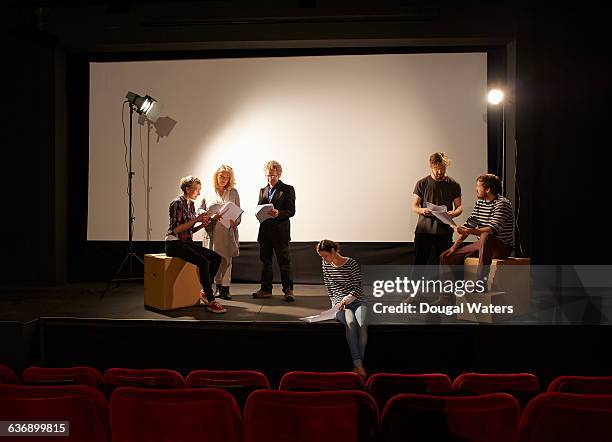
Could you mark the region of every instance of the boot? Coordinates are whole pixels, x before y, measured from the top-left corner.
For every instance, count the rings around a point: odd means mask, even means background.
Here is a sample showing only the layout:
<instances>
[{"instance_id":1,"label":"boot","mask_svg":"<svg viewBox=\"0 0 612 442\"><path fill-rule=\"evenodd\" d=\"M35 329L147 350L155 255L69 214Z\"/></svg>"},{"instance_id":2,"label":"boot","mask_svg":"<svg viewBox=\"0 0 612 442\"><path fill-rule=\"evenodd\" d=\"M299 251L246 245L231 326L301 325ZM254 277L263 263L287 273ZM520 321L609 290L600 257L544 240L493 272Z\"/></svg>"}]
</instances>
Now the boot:
<instances>
[{"instance_id":1,"label":"boot","mask_svg":"<svg viewBox=\"0 0 612 442\"><path fill-rule=\"evenodd\" d=\"M230 289L230 287L228 286L221 286L220 291L220 297L225 300L231 300Z\"/></svg>"}]
</instances>

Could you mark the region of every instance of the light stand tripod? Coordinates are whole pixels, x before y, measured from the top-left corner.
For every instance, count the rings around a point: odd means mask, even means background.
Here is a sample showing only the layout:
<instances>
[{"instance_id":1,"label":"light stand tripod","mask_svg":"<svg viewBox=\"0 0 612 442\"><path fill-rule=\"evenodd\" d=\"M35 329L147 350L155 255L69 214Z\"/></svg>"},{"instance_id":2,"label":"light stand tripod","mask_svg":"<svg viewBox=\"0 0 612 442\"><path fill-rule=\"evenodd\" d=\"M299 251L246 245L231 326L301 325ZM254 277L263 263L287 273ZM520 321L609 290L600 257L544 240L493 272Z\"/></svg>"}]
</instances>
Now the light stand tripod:
<instances>
[{"instance_id":1,"label":"light stand tripod","mask_svg":"<svg viewBox=\"0 0 612 442\"><path fill-rule=\"evenodd\" d=\"M123 261L111 281L109 281L101 297L104 297L112 283L119 285L122 282L127 282L140 281L144 279L143 277L134 277L133 268L133 261L136 260L144 267L144 261L134 252L133 245L133 226L135 218L133 213L132 192L132 182L134 174L132 167L132 140L133 136L132 131L132 123L133 119L134 105L128 101L130 111L129 126L129 148L128 183L128 202L129 206L128 215L128 251ZM118 278L127 263L128 269L128 278Z\"/></svg>"}]
</instances>

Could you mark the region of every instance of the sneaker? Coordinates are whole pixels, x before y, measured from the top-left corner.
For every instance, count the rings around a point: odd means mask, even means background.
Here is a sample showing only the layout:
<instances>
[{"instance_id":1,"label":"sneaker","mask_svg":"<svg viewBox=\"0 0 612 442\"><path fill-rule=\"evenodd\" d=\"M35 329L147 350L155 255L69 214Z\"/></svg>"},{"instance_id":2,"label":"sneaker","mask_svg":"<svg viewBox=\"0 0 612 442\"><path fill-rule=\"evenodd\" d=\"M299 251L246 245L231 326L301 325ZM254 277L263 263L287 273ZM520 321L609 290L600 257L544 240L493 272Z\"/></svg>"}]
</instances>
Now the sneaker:
<instances>
[{"instance_id":1,"label":"sneaker","mask_svg":"<svg viewBox=\"0 0 612 442\"><path fill-rule=\"evenodd\" d=\"M220 295L218 296L222 299L227 300L231 300L232 298L230 294L230 287L228 286L221 286L220 291Z\"/></svg>"},{"instance_id":2,"label":"sneaker","mask_svg":"<svg viewBox=\"0 0 612 442\"><path fill-rule=\"evenodd\" d=\"M196 305L201 306L207 306L209 302L205 297L201 295L198 299Z\"/></svg>"},{"instance_id":3,"label":"sneaker","mask_svg":"<svg viewBox=\"0 0 612 442\"><path fill-rule=\"evenodd\" d=\"M213 302L209 302L206 306L207 310L213 313L225 313L227 310L217 301L211 301Z\"/></svg>"},{"instance_id":4,"label":"sneaker","mask_svg":"<svg viewBox=\"0 0 612 442\"><path fill-rule=\"evenodd\" d=\"M217 297L223 296L222 295L222 289L221 284L216 284L215 292L214 296Z\"/></svg>"},{"instance_id":5,"label":"sneaker","mask_svg":"<svg viewBox=\"0 0 612 442\"><path fill-rule=\"evenodd\" d=\"M295 299L292 288L288 290L284 291L284 301L287 302L293 302Z\"/></svg>"},{"instance_id":6,"label":"sneaker","mask_svg":"<svg viewBox=\"0 0 612 442\"><path fill-rule=\"evenodd\" d=\"M256 292L252 293L254 299L270 298L272 296L272 292L261 289Z\"/></svg>"},{"instance_id":7,"label":"sneaker","mask_svg":"<svg viewBox=\"0 0 612 442\"><path fill-rule=\"evenodd\" d=\"M361 364L360 366L358 366L354 367L353 372L354 372L360 376L361 378L365 380L367 375L365 370Z\"/></svg>"}]
</instances>

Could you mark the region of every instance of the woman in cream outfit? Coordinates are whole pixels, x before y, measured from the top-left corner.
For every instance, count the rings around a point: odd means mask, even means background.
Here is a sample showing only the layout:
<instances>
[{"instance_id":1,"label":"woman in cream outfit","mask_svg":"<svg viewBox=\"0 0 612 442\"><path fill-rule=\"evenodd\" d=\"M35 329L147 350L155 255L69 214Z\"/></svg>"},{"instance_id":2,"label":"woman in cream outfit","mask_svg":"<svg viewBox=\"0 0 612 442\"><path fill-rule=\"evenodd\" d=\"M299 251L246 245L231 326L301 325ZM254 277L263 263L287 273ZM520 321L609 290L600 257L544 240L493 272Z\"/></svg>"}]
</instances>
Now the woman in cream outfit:
<instances>
[{"instance_id":1,"label":"woman in cream outfit","mask_svg":"<svg viewBox=\"0 0 612 442\"><path fill-rule=\"evenodd\" d=\"M232 258L238 256L239 250L238 226L241 221L240 217L235 220L229 220L230 228L226 228L220 222L212 220L205 230L203 241L203 245L219 254L223 258L215 278L216 290L221 299L231 300L230 289L232 262ZM230 201L240 207L240 200L238 192L235 188L235 178L233 170L230 166L222 165L215 172L213 177L214 189L206 193L200 206L200 210L209 211L215 205L220 205Z\"/></svg>"}]
</instances>

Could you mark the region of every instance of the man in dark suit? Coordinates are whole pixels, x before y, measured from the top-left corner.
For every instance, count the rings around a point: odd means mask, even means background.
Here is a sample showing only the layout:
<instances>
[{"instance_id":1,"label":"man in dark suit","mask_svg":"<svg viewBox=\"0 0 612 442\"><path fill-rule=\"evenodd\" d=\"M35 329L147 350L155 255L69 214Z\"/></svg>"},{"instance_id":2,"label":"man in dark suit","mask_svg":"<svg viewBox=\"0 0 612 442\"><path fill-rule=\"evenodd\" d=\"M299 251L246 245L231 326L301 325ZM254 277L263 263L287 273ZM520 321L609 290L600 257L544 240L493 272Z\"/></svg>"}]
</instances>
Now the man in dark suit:
<instances>
[{"instance_id":1,"label":"man in dark suit","mask_svg":"<svg viewBox=\"0 0 612 442\"><path fill-rule=\"evenodd\" d=\"M272 217L260 223L258 238L258 242L260 246L260 259L263 266L261 276L261 289L252 294L254 298L269 298L272 294L273 267L272 258L274 252L280 268L282 285L285 301L294 302L293 283L289 253L290 231L290 219L295 213L295 192L293 187L280 181L282 167L277 161L268 161L264 166L268 185L260 190L258 205L273 203Z\"/></svg>"}]
</instances>

